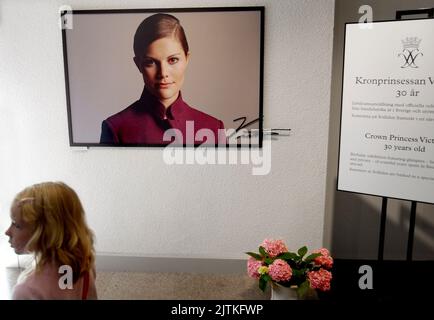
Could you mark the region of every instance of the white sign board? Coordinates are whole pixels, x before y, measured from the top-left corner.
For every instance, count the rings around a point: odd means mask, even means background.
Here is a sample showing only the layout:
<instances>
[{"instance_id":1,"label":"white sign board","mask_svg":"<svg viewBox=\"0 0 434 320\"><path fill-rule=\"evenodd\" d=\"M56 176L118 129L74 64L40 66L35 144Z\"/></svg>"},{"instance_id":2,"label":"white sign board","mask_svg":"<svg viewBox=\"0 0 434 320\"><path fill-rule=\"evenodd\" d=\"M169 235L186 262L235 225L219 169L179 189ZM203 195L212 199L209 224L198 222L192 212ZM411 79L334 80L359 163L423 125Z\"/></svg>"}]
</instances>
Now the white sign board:
<instances>
[{"instance_id":1,"label":"white sign board","mask_svg":"<svg viewBox=\"0 0 434 320\"><path fill-rule=\"evenodd\" d=\"M338 181L338 190L347 191L429 203L434 203L434 19L374 22L371 28L363 28L358 24L346 24L341 123Z\"/></svg>"}]
</instances>

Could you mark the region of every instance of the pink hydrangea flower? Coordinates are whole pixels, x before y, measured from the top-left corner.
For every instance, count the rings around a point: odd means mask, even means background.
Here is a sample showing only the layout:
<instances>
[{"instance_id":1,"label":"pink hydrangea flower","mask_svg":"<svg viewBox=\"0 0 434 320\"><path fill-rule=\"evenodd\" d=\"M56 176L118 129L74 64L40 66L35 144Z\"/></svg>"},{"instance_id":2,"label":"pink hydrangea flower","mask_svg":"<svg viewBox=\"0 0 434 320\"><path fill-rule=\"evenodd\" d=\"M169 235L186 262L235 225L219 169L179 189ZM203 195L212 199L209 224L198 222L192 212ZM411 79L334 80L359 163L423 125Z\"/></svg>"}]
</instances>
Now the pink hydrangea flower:
<instances>
[{"instance_id":1,"label":"pink hydrangea flower","mask_svg":"<svg viewBox=\"0 0 434 320\"><path fill-rule=\"evenodd\" d=\"M283 240L265 239L261 245L263 247L264 247L269 256L273 258L284 252L288 252L288 250Z\"/></svg>"},{"instance_id":2,"label":"pink hydrangea flower","mask_svg":"<svg viewBox=\"0 0 434 320\"><path fill-rule=\"evenodd\" d=\"M330 254L329 250L325 248L321 248L321 249L314 251L314 253L321 253L321 256L318 257L314 259L314 262L317 264L322 266L327 269L331 269L333 265L333 259L330 255Z\"/></svg>"},{"instance_id":3,"label":"pink hydrangea flower","mask_svg":"<svg viewBox=\"0 0 434 320\"><path fill-rule=\"evenodd\" d=\"M258 279L260 278L260 275L258 271L259 267L263 266L262 265L262 262L255 259L256 258L250 257L247 262L247 271L249 276L253 278Z\"/></svg>"},{"instance_id":4,"label":"pink hydrangea flower","mask_svg":"<svg viewBox=\"0 0 434 320\"><path fill-rule=\"evenodd\" d=\"M292 276L292 270L288 263L281 259L276 259L269 267L268 272L272 279L272 280L280 282L280 281L285 282L285 281L289 281Z\"/></svg>"},{"instance_id":5,"label":"pink hydrangea flower","mask_svg":"<svg viewBox=\"0 0 434 320\"><path fill-rule=\"evenodd\" d=\"M324 269L321 269L317 271L311 271L307 273L308 279L310 283L310 287L314 289L318 289L322 291L326 291L330 290L330 285L332 277L332 273Z\"/></svg>"}]
</instances>

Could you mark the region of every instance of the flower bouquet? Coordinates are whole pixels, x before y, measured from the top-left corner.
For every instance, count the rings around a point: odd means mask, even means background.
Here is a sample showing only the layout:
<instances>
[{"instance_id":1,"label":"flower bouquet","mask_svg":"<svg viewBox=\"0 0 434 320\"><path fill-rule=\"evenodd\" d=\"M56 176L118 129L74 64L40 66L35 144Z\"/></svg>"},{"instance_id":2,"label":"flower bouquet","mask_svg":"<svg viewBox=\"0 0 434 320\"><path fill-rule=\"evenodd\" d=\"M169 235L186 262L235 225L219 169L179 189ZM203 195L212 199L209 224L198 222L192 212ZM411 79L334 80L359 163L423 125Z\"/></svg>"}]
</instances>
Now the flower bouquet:
<instances>
[{"instance_id":1,"label":"flower bouquet","mask_svg":"<svg viewBox=\"0 0 434 320\"><path fill-rule=\"evenodd\" d=\"M250 257L247 263L247 268L249 276L259 280L259 288L264 292L268 282L286 287L295 287L299 298L304 299L312 290L329 291L332 277L331 269L333 265L333 259L326 248L319 249L308 255L308 250L306 246L300 248L297 253L289 252L285 244L282 240L265 239L263 243L259 246L259 253L246 252Z\"/></svg>"}]
</instances>

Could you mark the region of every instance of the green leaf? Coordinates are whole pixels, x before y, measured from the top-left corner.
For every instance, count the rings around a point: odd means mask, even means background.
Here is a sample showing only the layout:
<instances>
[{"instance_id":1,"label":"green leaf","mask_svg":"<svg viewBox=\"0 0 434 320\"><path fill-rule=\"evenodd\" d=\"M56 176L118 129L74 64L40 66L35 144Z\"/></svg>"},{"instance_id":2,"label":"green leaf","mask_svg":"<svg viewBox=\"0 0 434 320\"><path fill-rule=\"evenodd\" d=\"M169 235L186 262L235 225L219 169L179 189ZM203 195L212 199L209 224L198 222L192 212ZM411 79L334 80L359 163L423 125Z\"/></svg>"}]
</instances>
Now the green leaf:
<instances>
[{"instance_id":1,"label":"green leaf","mask_svg":"<svg viewBox=\"0 0 434 320\"><path fill-rule=\"evenodd\" d=\"M261 255L260 255L256 253L251 252L247 252L245 253L252 257L256 259L257 260L262 260L262 259Z\"/></svg>"},{"instance_id":2,"label":"green leaf","mask_svg":"<svg viewBox=\"0 0 434 320\"><path fill-rule=\"evenodd\" d=\"M264 262L268 265L272 264L274 261L274 259L270 258L266 257L268 258L265 258Z\"/></svg>"},{"instance_id":3,"label":"green leaf","mask_svg":"<svg viewBox=\"0 0 434 320\"><path fill-rule=\"evenodd\" d=\"M314 253L312 254L311 254L305 258L305 262L309 263L310 262L314 260L316 258L322 255L320 254L322 253Z\"/></svg>"},{"instance_id":4,"label":"green leaf","mask_svg":"<svg viewBox=\"0 0 434 320\"><path fill-rule=\"evenodd\" d=\"M298 260L299 256L298 258L297 254L291 252L288 252L280 254L277 258L279 259L286 260Z\"/></svg>"},{"instance_id":5,"label":"green leaf","mask_svg":"<svg viewBox=\"0 0 434 320\"><path fill-rule=\"evenodd\" d=\"M306 269L292 269L292 276L298 278L304 276L305 270Z\"/></svg>"},{"instance_id":6,"label":"green leaf","mask_svg":"<svg viewBox=\"0 0 434 320\"><path fill-rule=\"evenodd\" d=\"M307 280L300 284L300 285L298 289L297 290L299 298L299 299L308 300L319 300L318 294L316 290L310 287L310 284L308 280Z\"/></svg>"},{"instance_id":7,"label":"green leaf","mask_svg":"<svg viewBox=\"0 0 434 320\"><path fill-rule=\"evenodd\" d=\"M298 254L301 258L302 257L306 254L308 250L306 246L304 246L298 250Z\"/></svg>"},{"instance_id":8,"label":"green leaf","mask_svg":"<svg viewBox=\"0 0 434 320\"><path fill-rule=\"evenodd\" d=\"M260 246L259 249L260 254L264 257L268 255L267 254L264 247Z\"/></svg>"},{"instance_id":9,"label":"green leaf","mask_svg":"<svg viewBox=\"0 0 434 320\"><path fill-rule=\"evenodd\" d=\"M297 290L299 298L302 299L304 299L306 296L310 288L310 286L308 280L306 280L299 286Z\"/></svg>"},{"instance_id":10,"label":"green leaf","mask_svg":"<svg viewBox=\"0 0 434 320\"><path fill-rule=\"evenodd\" d=\"M263 291L265 291L267 284L267 279L266 281L262 275L261 278L259 280L259 288Z\"/></svg>"},{"instance_id":11,"label":"green leaf","mask_svg":"<svg viewBox=\"0 0 434 320\"><path fill-rule=\"evenodd\" d=\"M270 281L271 280L271 276L267 275L269 274L265 274L261 276L263 277L262 278L266 281Z\"/></svg>"}]
</instances>

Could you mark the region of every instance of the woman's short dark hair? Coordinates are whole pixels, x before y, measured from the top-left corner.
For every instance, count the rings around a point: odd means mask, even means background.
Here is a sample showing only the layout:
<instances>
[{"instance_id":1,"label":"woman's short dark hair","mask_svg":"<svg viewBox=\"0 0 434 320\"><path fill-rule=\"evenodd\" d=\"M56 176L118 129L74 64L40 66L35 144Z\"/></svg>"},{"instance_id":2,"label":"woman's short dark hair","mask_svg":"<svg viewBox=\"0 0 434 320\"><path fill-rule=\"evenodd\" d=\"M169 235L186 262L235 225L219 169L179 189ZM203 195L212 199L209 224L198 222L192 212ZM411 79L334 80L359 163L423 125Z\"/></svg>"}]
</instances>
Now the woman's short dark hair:
<instances>
[{"instance_id":1,"label":"woman's short dark hair","mask_svg":"<svg viewBox=\"0 0 434 320\"><path fill-rule=\"evenodd\" d=\"M185 34L184 30L177 18L168 14L157 13L143 20L137 29L134 38L134 53L137 58L142 58L148 46L156 40L167 37L174 37L179 40L186 55L189 51L188 43Z\"/></svg>"}]
</instances>

